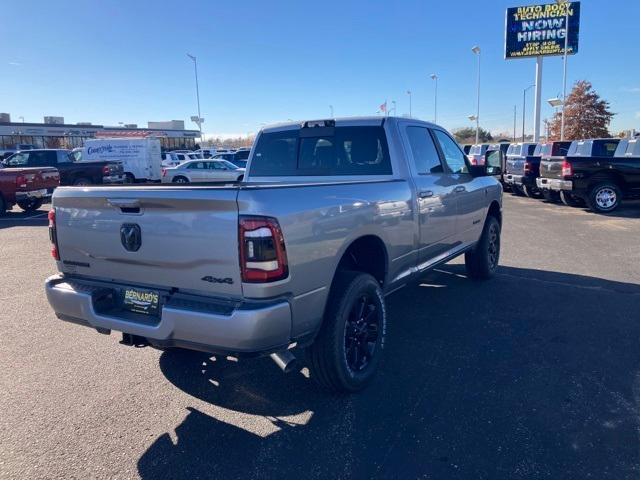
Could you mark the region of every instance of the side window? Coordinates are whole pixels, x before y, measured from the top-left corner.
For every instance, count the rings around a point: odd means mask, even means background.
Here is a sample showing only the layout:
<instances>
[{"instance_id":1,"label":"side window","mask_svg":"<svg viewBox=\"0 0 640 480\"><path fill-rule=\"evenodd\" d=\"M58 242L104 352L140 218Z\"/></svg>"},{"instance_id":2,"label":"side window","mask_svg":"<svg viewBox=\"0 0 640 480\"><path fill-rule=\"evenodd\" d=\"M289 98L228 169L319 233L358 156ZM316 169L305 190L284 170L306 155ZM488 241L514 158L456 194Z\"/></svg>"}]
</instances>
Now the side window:
<instances>
[{"instance_id":1,"label":"side window","mask_svg":"<svg viewBox=\"0 0 640 480\"><path fill-rule=\"evenodd\" d=\"M406 130L409 141L416 170L418 174L443 173L443 168L438 153L431 136L427 128L409 126Z\"/></svg>"},{"instance_id":2,"label":"side window","mask_svg":"<svg viewBox=\"0 0 640 480\"><path fill-rule=\"evenodd\" d=\"M26 166L28 161L28 154L22 153L17 153L13 155L5 162L11 167L17 167Z\"/></svg>"},{"instance_id":3,"label":"side window","mask_svg":"<svg viewBox=\"0 0 640 480\"><path fill-rule=\"evenodd\" d=\"M68 163L74 161L79 161L79 156L75 156L82 153L80 151L74 152L70 154L64 151L57 151L57 163L60 164ZM73 157L70 156L73 155Z\"/></svg>"},{"instance_id":4,"label":"side window","mask_svg":"<svg viewBox=\"0 0 640 480\"><path fill-rule=\"evenodd\" d=\"M458 145L454 140L441 130L432 130L439 144L446 163L451 173L467 173L468 171L464 153L460 149Z\"/></svg>"},{"instance_id":5,"label":"side window","mask_svg":"<svg viewBox=\"0 0 640 480\"><path fill-rule=\"evenodd\" d=\"M35 152L30 152L29 157L30 157L28 162L29 166L39 167L40 166L46 166L57 163L57 159L55 158L56 152L37 151ZM53 162L49 163L48 161L50 156L53 156Z\"/></svg>"}]
</instances>

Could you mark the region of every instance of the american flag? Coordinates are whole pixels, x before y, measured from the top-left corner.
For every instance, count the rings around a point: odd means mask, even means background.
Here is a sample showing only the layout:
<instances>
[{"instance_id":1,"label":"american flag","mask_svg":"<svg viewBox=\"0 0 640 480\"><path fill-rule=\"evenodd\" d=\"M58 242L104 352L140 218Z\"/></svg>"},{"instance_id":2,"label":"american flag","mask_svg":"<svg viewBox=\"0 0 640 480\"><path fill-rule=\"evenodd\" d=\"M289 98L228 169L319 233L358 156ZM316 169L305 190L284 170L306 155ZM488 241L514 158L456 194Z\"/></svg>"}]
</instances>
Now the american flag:
<instances>
[{"instance_id":1,"label":"american flag","mask_svg":"<svg viewBox=\"0 0 640 480\"><path fill-rule=\"evenodd\" d=\"M380 105L379 110L384 113L388 112L387 111L387 101L384 102L384 103Z\"/></svg>"}]
</instances>

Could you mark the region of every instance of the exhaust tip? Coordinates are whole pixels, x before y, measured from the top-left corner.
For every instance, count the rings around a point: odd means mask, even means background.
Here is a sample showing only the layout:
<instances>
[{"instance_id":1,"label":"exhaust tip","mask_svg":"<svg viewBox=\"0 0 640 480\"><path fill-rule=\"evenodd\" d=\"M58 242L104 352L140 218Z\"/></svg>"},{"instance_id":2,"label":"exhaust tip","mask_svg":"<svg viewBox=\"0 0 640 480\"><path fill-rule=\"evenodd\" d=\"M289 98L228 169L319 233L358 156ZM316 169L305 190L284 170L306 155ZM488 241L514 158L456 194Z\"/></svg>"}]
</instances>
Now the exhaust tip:
<instances>
[{"instance_id":1,"label":"exhaust tip","mask_svg":"<svg viewBox=\"0 0 640 480\"><path fill-rule=\"evenodd\" d=\"M289 350L284 350L284 351L272 353L270 356L271 358L276 364L285 374L294 371L297 363L296 358Z\"/></svg>"}]
</instances>

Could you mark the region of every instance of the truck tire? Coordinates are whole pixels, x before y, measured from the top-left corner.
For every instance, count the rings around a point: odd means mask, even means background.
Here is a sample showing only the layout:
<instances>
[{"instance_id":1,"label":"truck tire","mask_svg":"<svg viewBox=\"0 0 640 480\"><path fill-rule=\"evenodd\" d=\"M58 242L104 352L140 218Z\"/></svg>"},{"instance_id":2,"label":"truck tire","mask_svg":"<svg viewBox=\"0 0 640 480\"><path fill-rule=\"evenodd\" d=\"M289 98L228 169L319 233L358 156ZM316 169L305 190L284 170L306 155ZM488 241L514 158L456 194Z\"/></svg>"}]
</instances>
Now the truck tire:
<instances>
[{"instance_id":1,"label":"truck tire","mask_svg":"<svg viewBox=\"0 0 640 480\"><path fill-rule=\"evenodd\" d=\"M542 197L540 190L535 186L530 186L524 185L522 188L523 194L530 198L538 199Z\"/></svg>"},{"instance_id":2,"label":"truck tire","mask_svg":"<svg viewBox=\"0 0 640 480\"><path fill-rule=\"evenodd\" d=\"M172 179L172 183L189 183L189 181L186 177L182 176L177 176Z\"/></svg>"},{"instance_id":3,"label":"truck tire","mask_svg":"<svg viewBox=\"0 0 640 480\"><path fill-rule=\"evenodd\" d=\"M0 197L0 217L2 217L6 215L7 209L7 204L1 194Z\"/></svg>"},{"instance_id":4,"label":"truck tire","mask_svg":"<svg viewBox=\"0 0 640 480\"><path fill-rule=\"evenodd\" d=\"M127 172L125 175L124 183L127 184L131 184L135 183L135 176L132 174Z\"/></svg>"},{"instance_id":5,"label":"truck tire","mask_svg":"<svg viewBox=\"0 0 640 480\"><path fill-rule=\"evenodd\" d=\"M557 203L560 201L560 197L558 192L549 190L543 190L542 194L544 199L549 202L553 203Z\"/></svg>"},{"instance_id":6,"label":"truck tire","mask_svg":"<svg viewBox=\"0 0 640 480\"><path fill-rule=\"evenodd\" d=\"M595 185L589 190L588 199L589 208L595 212L600 213L608 213L614 211L620 205L622 198L622 193L617 184L611 181L605 181Z\"/></svg>"},{"instance_id":7,"label":"truck tire","mask_svg":"<svg viewBox=\"0 0 640 480\"><path fill-rule=\"evenodd\" d=\"M499 264L500 248L500 237L501 229L498 220L492 216L488 216L485 223L481 236L475 247L471 250L465 253L465 264L468 276L474 279L487 279L493 276Z\"/></svg>"},{"instance_id":8,"label":"truck tire","mask_svg":"<svg viewBox=\"0 0 640 480\"><path fill-rule=\"evenodd\" d=\"M371 274L353 271L339 271L332 285L322 325L314 342L307 350L307 360L311 375L320 386L331 391L345 393L360 391L372 381L378 369L385 341L386 327L386 306L380 285Z\"/></svg>"},{"instance_id":9,"label":"truck tire","mask_svg":"<svg viewBox=\"0 0 640 480\"><path fill-rule=\"evenodd\" d=\"M560 191L560 199L562 203L568 206L573 207L578 207L584 205L584 201L580 198L575 196L568 192L564 191Z\"/></svg>"},{"instance_id":10,"label":"truck tire","mask_svg":"<svg viewBox=\"0 0 640 480\"><path fill-rule=\"evenodd\" d=\"M89 179L82 177L81 178L77 178L73 183L74 186L88 186L92 184L92 183Z\"/></svg>"},{"instance_id":11,"label":"truck tire","mask_svg":"<svg viewBox=\"0 0 640 480\"><path fill-rule=\"evenodd\" d=\"M523 196L524 194L523 190L520 186L513 184L511 184L511 191L513 195L519 196Z\"/></svg>"},{"instance_id":12,"label":"truck tire","mask_svg":"<svg viewBox=\"0 0 640 480\"><path fill-rule=\"evenodd\" d=\"M26 212L32 212L39 209L42 206L44 202L42 199L33 199L29 201L24 201L18 202L18 206L23 210Z\"/></svg>"}]
</instances>

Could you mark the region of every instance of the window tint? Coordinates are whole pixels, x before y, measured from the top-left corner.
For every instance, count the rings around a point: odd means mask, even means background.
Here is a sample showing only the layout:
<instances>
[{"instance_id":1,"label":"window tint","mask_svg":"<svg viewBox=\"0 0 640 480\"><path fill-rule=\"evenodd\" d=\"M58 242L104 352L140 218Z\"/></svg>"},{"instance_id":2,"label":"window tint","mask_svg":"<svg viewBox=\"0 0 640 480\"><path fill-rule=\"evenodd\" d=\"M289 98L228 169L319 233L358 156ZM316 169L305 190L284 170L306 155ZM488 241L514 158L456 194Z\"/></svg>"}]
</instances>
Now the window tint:
<instances>
[{"instance_id":1,"label":"window tint","mask_svg":"<svg viewBox=\"0 0 640 480\"><path fill-rule=\"evenodd\" d=\"M452 173L467 173L468 171L465 159L465 156L455 141L441 130L433 130L434 133L438 141L446 163Z\"/></svg>"},{"instance_id":2,"label":"window tint","mask_svg":"<svg viewBox=\"0 0 640 480\"><path fill-rule=\"evenodd\" d=\"M306 129L262 134L255 148L251 174L258 176L295 176L350 175L387 175L392 173L384 129L380 127L339 127L335 128L317 128L318 135L313 137L314 129Z\"/></svg>"},{"instance_id":3,"label":"window tint","mask_svg":"<svg viewBox=\"0 0 640 480\"><path fill-rule=\"evenodd\" d=\"M187 167L190 169L205 169L207 168L205 164L205 162L193 162Z\"/></svg>"},{"instance_id":4,"label":"window tint","mask_svg":"<svg viewBox=\"0 0 640 480\"><path fill-rule=\"evenodd\" d=\"M28 159L28 154L22 153L16 153L7 159L6 163L11 167L16 167L23 166L27 165Z\"/></svg>"},{"instance_id":5,"label":"window tint","mask_svg":"<svg viewBox=\"0 0 640 480\"><path fill-rule=\"evenodd\" d=\"M33 151L29 153L29 159L28 164L31 166L45 166L57 163L56 155L56 151ZM50 157L54 157L52 162L49 162Z\"/></svg>"},{"instance_id":6,"label":"window tint","mask_svg":"<svg viewBox=\"0 0 640 480\"><path fill-rule=\"evenodd\" d=\"M248 159L250 151L240 151L236 153L235 156L234 160L244 160Z\"/></svg>"},{"instance_id":7,"label":"window tint","mask_svg":"<svg viewBox=\"0 0 640 480\"><path fill-rule=\"evenodd\" d=\"M442 173L443 169L439 157L438 153L428 129L421 127L407 127L407 133L416 169L419 174L438 173Z\"/></svg>"},{"instance_id":8,"label":"window tint","mask_svg":"<svg viewBox=\"0 0 640 480\"><path fill-rule=\"evenodd\" d=\"M598 142L594 142L593 155L596 156L612 157L615 152L618 142L614 141L602 141Z\"/></svg>"}]
</instances>

